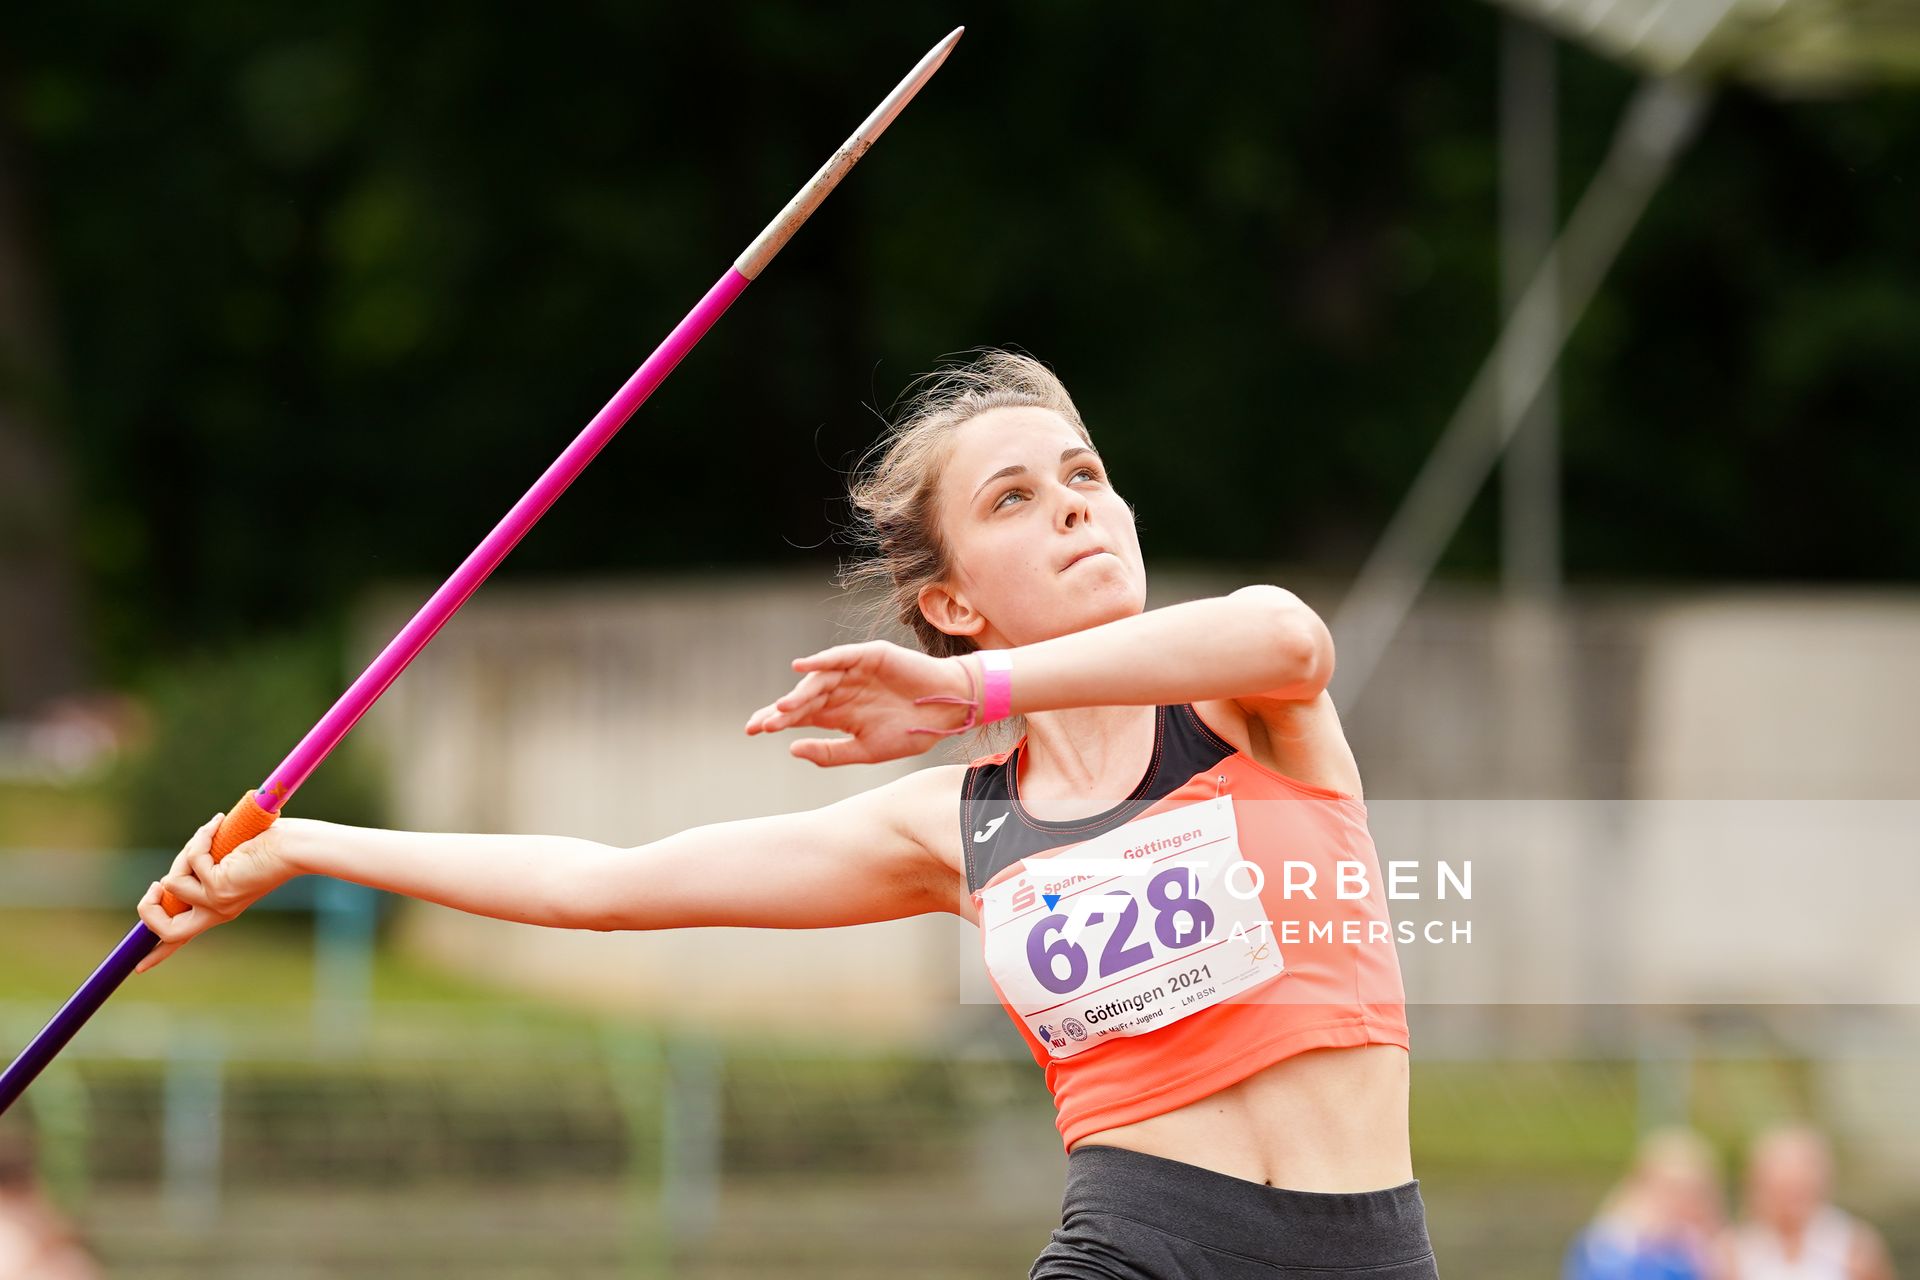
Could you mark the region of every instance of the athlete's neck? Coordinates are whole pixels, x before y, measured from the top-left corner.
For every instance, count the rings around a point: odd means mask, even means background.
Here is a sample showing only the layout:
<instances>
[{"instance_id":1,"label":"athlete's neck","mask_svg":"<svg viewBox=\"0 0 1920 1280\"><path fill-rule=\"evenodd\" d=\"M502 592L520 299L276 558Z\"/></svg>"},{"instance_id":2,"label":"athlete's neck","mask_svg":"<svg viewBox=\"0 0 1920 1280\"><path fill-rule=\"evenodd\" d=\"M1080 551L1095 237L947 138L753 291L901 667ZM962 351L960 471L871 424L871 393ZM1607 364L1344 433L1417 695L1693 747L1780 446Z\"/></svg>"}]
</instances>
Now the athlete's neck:
<instances>
[{"instance_id":1,"label":"athlete's neck","mask_svg":"<svg viewBox=\"0 0 1920 1280\"><path fill-rule=\"evenodd\" d=\"M1036 799L1071 809L1076 799L1102 799L1112 804L1125 796L1144 774L1152 755L1156 709L1152 706L1102 706L1057 709L1030 713L1026 716L1026 740L1017 783L1023 803L1031 809Z\"/></svg>"}]
</instances>

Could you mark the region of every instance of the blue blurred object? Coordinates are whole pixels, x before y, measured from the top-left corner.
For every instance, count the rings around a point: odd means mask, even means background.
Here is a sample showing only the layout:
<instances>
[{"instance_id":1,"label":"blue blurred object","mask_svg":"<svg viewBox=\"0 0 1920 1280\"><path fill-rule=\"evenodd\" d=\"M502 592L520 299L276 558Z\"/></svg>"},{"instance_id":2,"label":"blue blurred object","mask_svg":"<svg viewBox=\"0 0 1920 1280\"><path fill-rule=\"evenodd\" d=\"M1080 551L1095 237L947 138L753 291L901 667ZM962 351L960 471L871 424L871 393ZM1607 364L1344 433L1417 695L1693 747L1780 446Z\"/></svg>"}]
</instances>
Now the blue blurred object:
<instances>
[{"instance_id":1,"label":"blue blurred object","mask_svg":"<svg viewBox=\"0 0 1920 1280\"><path fill-rule=\"evenodd\" d=\"M1562 1271L1563 1280L1706 1280L1708 1272L1704 1259L1684 1241L1635 1240L1605 1225L1596 1224L1583 1231L1569 1248Z\"/></svg>"}]
</instances>

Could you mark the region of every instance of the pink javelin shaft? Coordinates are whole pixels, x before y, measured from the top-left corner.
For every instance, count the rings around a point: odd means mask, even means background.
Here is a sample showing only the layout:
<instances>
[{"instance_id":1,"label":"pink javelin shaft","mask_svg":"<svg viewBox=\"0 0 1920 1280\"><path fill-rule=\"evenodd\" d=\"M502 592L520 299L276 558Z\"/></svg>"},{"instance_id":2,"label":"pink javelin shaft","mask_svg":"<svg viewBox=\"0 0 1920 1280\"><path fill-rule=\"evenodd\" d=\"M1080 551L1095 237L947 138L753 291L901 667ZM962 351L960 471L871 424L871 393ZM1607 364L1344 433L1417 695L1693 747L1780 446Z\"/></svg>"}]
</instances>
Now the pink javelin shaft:
<instances>
[{"instance_id":1,"label":"pink javelin shaft","mask_svg":"<svg viewBox=\"0 0 1920 1280\"><path fill-rule=\"evenodd\" d=\"M403 628L257 790L260 806L276 812L531 528L737 298L751 281L736 268L730 268L676 327Z\"/></svg>"},{"instance_id":2,"label":"pink javelin shaft","mask_svg":"<svg viewBox=\"0 0 1920 1280\"><path fill-rule=\"evenodd\" d=\"M665 339L536 482L257 789L261 808L277 812L414 658L745 289L947 57L965 29L958 28L930 50Z\"/></svg>"}]
</instances>

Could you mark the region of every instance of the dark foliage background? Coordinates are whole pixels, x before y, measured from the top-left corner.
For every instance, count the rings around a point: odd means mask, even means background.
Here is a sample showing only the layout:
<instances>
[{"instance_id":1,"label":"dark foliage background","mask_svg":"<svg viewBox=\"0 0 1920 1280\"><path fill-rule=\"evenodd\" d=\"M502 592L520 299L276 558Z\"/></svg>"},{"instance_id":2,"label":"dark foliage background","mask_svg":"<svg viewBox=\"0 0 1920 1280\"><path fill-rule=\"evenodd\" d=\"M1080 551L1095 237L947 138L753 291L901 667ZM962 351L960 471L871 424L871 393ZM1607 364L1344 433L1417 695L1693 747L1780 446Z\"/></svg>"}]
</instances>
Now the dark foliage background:
<instances>
[{"instance_id":1,"label":"dark foliage background","mask_svg":"<svg viewBox=\"0 0 1920 1280\"><path fill-rule=\"evenodd\" d=\"M52 416L74 472L90 634L108 679L239 631L336 624L349 598L378 577L443 578L914 58L958 20L970 29L953 59L875 151L512 557L505 577L830 562L841 475L901 386L944 354L985 343L1022 345L1055 365L1077 395L1157 558L1224 556L1350 572L1392 510L1496 331L1496 10L1479 2L1144 6L1083 3L656 6L583 2L526 9L372 3L278 6L184 2L31 6L7 17L0 90L47 283L58 370ZM1574 340L1563 377L1570 579L1906 579L1916 577L1920 296L1920 96L1885 89L1845 100L1783 103L1735 89L1722 97ZM1632 83L1626 71L1562 49L1562 207L1585 185ZM1496 512L1487 494L1448 553L1449 574L1493 572Z\"/></svg>"}]
</instances>

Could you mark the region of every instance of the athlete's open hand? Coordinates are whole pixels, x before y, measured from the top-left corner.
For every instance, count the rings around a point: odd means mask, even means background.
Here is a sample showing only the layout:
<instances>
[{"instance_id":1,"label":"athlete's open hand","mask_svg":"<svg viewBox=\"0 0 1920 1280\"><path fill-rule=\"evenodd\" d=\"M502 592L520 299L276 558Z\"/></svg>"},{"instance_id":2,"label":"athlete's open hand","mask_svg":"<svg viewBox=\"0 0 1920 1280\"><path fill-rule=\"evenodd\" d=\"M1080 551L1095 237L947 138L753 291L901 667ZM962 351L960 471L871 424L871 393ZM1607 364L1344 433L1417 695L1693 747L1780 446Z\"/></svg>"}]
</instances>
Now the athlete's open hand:
<instances>
[{"instance_id":1,"label":"athlete's open hand","mask_svg":"<svg viewBox=\"0 0 1920 1280\"><path fill-rule=\"evenodd\" d=\"M790 754L822 766L882 762L922 753L945 732L966 723L969 712L964 702L979 695L979 674L962 665L968 658L938 658L883 640L836 646L793 661L794 670L805 673L791 693L753 713L744 729L749 734L774 732L802 725L845 732L845 738L804 738L790 744ZM916 703L914 699L927 696L958 697L961 703Z\"/></svg>"},{"instance_id":2,"label":"athlete's open hand","mask_svg":"<svg viewBox=\"0 0 1920 1280\"><path fill-rule=\"evenodd\" d=\"M161 942L136 965L135 973L154 968L193 937L218 924L227 922L296 874L281 848L279 823L238 845L216 864L211 853L212 839L225 815L218 813L189 838L166 877L152 885L137 906L139 917ZM189 910L169 918L161 901L163 888L188 905Z\"/></svg>"}]
</instances>

